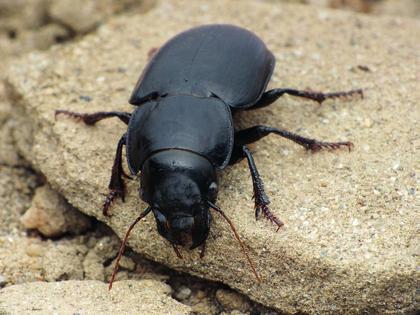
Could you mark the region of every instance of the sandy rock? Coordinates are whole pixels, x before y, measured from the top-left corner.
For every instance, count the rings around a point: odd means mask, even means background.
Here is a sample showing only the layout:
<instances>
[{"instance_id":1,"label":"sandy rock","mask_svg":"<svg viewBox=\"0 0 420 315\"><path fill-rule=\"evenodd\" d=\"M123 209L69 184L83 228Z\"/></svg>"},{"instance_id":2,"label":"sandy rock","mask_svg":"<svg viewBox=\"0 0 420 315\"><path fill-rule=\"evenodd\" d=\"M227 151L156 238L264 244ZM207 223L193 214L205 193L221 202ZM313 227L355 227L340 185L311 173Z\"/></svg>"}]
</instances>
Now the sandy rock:
<instances>
[{"instance_id":1,"label":"sandy rock","mask_svg":"<svg viewBox=\"0 0 420 315\"><path fill-rule=\"evenodd\" d=\"M97 1L93 0L75 1L25 0L0 0L0 60L3 60L0 69L6 58L13 56L19 56L27 52L35 50L43 50L48 48L52 45L58 43L71 39L79 35L83 35L93 30L111 16L126 10L130 12L143 12L148 10L155 5L155 0L105 0Z\"/></svg>"},{"instance_id":2,"label":"sandy rock","mask_svg":"<svg viewBox=\"0 0 420 315\"><path fill-rule=\"evenodd\" d=\"M7 284L16 284L44 280L52 281L67 280L80 280L84 279L91 280L108 281L113 267L107 264L117 255L119 242L116 237L102 237L98 239L92 236L82 236L57 240L42 240L38 237L29 237L24 234L0 236L0 274L5 277ZM138 260L136 265L137 269L131 273L126 272L120 279L153 279L163 281L169 277L159 272L158 268L151 267L149 263ZM95 244L90 247L90 243Z\"/></svg>"},{"instance_id":3,"label":"sandy rock","mask_svg":"<svg viewBox=\"0 0 420 315\"><path fill-rule=\"evenodd\" d=\"M80 244L77 240L64 240L56 243L49 241L43 241L38 238L30 237L24 235L0 236L0 273L6 276L9 284L12 284L45 280L53 281L70 279L83 279L84 272L82 263L85 253L89 250L85 246Z\"/></svg>"},{"instance_id":4,"label":"sandy rock","mask_svg":"<svg viewBox=\"0 0 420 315\"><path fill-rule=\"evenodd\" d=\"M131 270L129 271L134 271L136 266L135 267L135 262L130 258L126 256L123 256L120 261L119 264L122 269Z\"/></svg>"},{"instance_id":5,"label":"sandy rock","mask_svg":"<svg viewBox=\"0 0 420 315\"><path fill-rule=\"evenodd\" d=\"M182 286L174 293L174 297L178 300L182 301L188 299L191 295L192 292L190 288L183 286Z\"/></svg>"},{"instance_id":6,"label":"sandy rock","mask_svg":"<svg viewBox=\"0 0 420 315\"><path fill-rule=\"evenodd\" d=\"M12 116L12 106L7 102L3 99L4 95L3 90L3 85L4 84L0 83L0 164L5 165L12 166L16 166L21 164L22 160L18 153L16 148L14 144L14 140L13 131L18 126L15 120L10 119ZM0 70L1 72L1 65Z\"/></svg>"},{"instance_id":7,"label":"sandy rock","mask_svg":"<svg viewBox=\"0 0 420 315\"><path fill-rule=\"evenodd\" d=\"M84 275L82 262L87 250L84 245L74 246L70 246L62 244L57 244L45 253L43 257L43 265L49 267L44 269L44 277L46 281L66 280L73 279L83 279Z\"/></svg>"},{"instance_id":8,"label":"sandy rock","mask_svg":"<svg viewBox=\"0 0 420 315\"><path fill-rule=\"evenodd\" d=\"M223 312L219 314L221 315L247 315L251 313L244 313L238 310L234 310L230 312Z\"/></svg>"},{"instance_id":9,"label":"sandy rock","mask_svg":"<svg viewBox=\"0 0 420 315\"><path fill-rule=\"evenodd\" d=\"M372 12L373 14L393 16L401 16L415 18L420 18L420 2L416 0L403 0L395 1L390 0L386 1L379 1L378 5L374 6Z\"/></svg>"},{"instance_id":10,"label":"sandy rock","mask_svg":"<svg viewBox=\"0 0 420 315\"><path fill-rule=\"evenodd\" d=\"M76 33L84 34L92 30L96 27L112 14L135 7L139 10L147 8L144 3L149 1L127 0L105 0L101 1L85 0L61 0L59 1L53 1L49 9L49 13L52 19L67 27Z\"/></svg>"},{"instance_id":11,"label":"sandy rock","mask_svg":"<svg viewBox=\"0 0 420 315\"><path fill-rule=\"evenodd\" d=\"M37 177L29 171L23 168L19 168L2 165L0 161L0 236L16 234L21 226L19 219L26 209L30 206L33 192L37 184ZM0 148L4 148L1 145Z\"/></svg>"},{"instance_id":12,"label":"sandy rock","mask_svg":"<svg viewBox=\"0 0 420 315\"><path fill-rule=\"evenodd\" d=\"M118 251L119 242L116 237L107 237L102 238L98 240L94 247L88 252L83 262L83 267L84 271L85 279L100 280L105 281L105 270L104 263L115 256Z\"/></svg>"},{"instance_id":13,"label":"sandy rock","mask_svg":"<svg viewBox=\"0 0 420 315\"><path fill-rule=\"evenodd\" d=\"M203 297L196 303L192 303L191 307L192 309L193 314L202 315L212 314L217 314L218 309L217 307L210 297Z\"/></svg>"},{"instance_id":14,"label":"sandy rock","mask_svg":"<svg viewBox=\"0 0 420 315\"><path fill-rule=\"evenodd\" d=\"M23 51L29 51L37 49L40 50L44 50L48 48L54 44L65 41L71 37L69 30L62 26L54 23L50 23L38 29L34 30L23 31L19 39L19 45L21 45Z\"/></svg>"},{"instance_id":15,"label":"sandy rock","mask_svg":"<svg viewBox=\"0 0 420 315\"><path fill-rule=\"evenodd\" d=\"M91 222L90 218L77 210L67 203L62 196L61 196L47 185L45 185L36 189L34 198L33 198L31 206L21 218L21 221L27 229L36 229L42 234L47 237L57 237L68 233L79 234L84 232L91 227Z\"/></svg>"},{"instance_id":16,"label":"sandy rock","mask_svg":"<svg viewBox=\"0 0 420 315\"><path fill-rule=\"evenodd\" d=\"M249 311L250 307L249 301L242 295L241 295L234 291L230 290L222 289L218 289L216 292L216 298L218 302L222 305L224 309L231 310L238 310L244 312L245 312Z\"/></svg>"},{"instance_id":17,"label":"sandy rock","mask_svg":"<svg viewBox=\"0 0 420 315\"><path fill-rule=\"evenodd\" d=\"M0 32L3 29L16 29L31 28L37 28L45 24L47 20L47 14L48 0L16 0L12 1L4 0L0 0L0 15L2 19L0 23Z\"/></svg>"},{"instance_id":18,"label":"sandy rock","mask_svg":"<svg viewBox=\"0 0 420 315\"><path fill-rule=\"evenodd\" d=\"M90 128L64 117L54 120L54 110L59 108L77 111L122 110L133 111L126 101L147 59L147 53L151 47L158 47L170 37L187 28L204 23L227 22L247 27L261 36L276 56L277 66L269 87L292 87L331 91L365 88L366 99L349 102L330 101L320 107L308 101L284 97L268 108L238 115L238 127L265 124L279 127L324 140L351 140L356 144L353 152L324 152L309 154L296 145L274 136L267 137L251 147L272 203L272 208L287 224L279 233L265 220L255 221L253 213L252 188L246 162L229 167L221 174L218 204L227 212L248 247L264 280L260 285L256 282L227 226L218 216L214 216L205 258L199 260L197 252L182 251L184 260L177 259L168 243L158 235L153 217L149 216L135 228L128 243L136 251L176 269L222 282L246 294L252 299L285 312L352 314L373 311L379 313L402 313L413 309L416 284L417 223L415 169L417 162L415 150L419 94L418 84L419 62L417 57L419 21L372 17L310 7L242 1L240 7L228 1L211 2L166 1L144 15L117 18L99 29L98 34L71 45L43 54L31 54L11 67L7 80L8 96L26 119L25 127L14 131L19 153L28 159L72 205L108 224L121 237L144 205L138 199L138 182L128 181L126 203L116 202L111 211L112 218L102 217L101 206L105 197L116 144L126 127L116 120L104 121ZM371 71L358 70L358 66L368 67Z\"/></svg>"},{"instance_id":19,"label":"sandy rock","mask_svg":"<svg viewBox=\"0 0 420 315\"><path fill-rule=\"evenodd\" d=\"M96 9L95 2L91 1L75 0L63 0L61 1L54 1L50 9L50 14L53 19L62 23L74 31L78 33L85 33L90 31L98 25L103 18L101 14Z\"/></svg>"},{"instance_id":20,"label":"sandy rock","mask_svg":"<svg viewBox=\"0 0 420 315\"><path fill-rule=\"evenodd\" d=\"M8 282L7 277L1 274L0 275L0 288L1 288L7 284Z\"/></svg>"},{"instance_id":21,"label":"sandy rock","mask_svg":"<svg viewBox=\"0 0 420 315\"><path fill-rule=\"evenodd\" d=\"M169 296L170 287L163 283L151 280L141 281L123 281L116 283L110 292L105 283L97 281L66 281L49 283L39 282L22 284L8 287L0 291L0 313L5 315L32 314L60 314L64 315L77 314L95 315L102 314L190 314L189 307L176 301Z\"/></svg>"}]
</instances>

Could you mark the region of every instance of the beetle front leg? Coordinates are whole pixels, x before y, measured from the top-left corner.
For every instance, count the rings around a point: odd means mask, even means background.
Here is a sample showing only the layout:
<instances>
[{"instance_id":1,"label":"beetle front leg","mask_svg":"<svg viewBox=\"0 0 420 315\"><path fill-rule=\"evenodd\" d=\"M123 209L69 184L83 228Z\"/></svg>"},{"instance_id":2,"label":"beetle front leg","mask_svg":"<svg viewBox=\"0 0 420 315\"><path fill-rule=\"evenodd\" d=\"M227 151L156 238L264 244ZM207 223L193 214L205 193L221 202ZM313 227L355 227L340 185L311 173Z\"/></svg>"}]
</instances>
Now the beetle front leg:
<instances>
[{"instance_id":1,"label":"beetle front leg","mask_svg":"<svg viewBox=\"0 0 420 315\"><path fill-rule=\"evenodd\" d=\"M55 117L58 115L65 115L82 121L86 124L88 125L92 125L96 124L100 120L113 117L117 117L126 124L128 125L131 115L130 113L124 112L115 111L105 112L85 113L81 113L64 110L56 110L55 113Z\"/></svg>"},{"instance_id":2,"label":"beetle front leg","mask_svg":"<svg viewBox=\"0 0 420 315\"><path fill-rule=\"evenodd\" d=\"M112 169L112 173L110 181L109 186L110 191L103 205L103 215L108 216L109 207L110 207L116 197L120 197L124 203L125 195L125 184L122 178L122 175L125 175L122 165L122 149L126 142L126 133L121 138L118 143L115 157L114 162Z\"/></svg>"},{"instance_id":3,"label":"beetle front leg","mask_svg":"<svg viewBox=\"0 0 420 315\"><path fill-rule=\"evenodd\" d=\"M269 207L270 201L264 190L264 185L256 166L252 155L249 149L248 149L246 145L242 146L242 151L246 158L248 163L249 168L251 173L253 185L253 189L254 193L253 197L255 201L255 215L257 220L261 211L265 217L271 222L277 225L277 230L281 228L285 224L280 220L270 211Z\"/></svg>"}]
</instances>

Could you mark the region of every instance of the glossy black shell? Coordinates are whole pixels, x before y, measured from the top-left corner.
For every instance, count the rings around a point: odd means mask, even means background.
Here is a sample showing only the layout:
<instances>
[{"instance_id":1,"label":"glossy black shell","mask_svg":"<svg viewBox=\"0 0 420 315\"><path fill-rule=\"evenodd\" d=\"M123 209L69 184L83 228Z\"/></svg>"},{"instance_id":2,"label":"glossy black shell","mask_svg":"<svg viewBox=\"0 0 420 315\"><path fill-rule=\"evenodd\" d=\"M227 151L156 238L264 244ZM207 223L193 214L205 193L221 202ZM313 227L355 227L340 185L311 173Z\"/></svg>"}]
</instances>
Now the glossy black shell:
<instances>
[{"instance_id":1,"label":"glossy black shell","mask_svg":"<svg viewBox=\"0 0 420 315\"><path fill-rule=\"evenodd\" d=\"M205 25L180 33L162 46L149 62L137 83L129 100L131 104L139 106L134 112L130 121L127 136L127 154L129 166L132 173L139 172L144 161L153 152L168 149L184 149L201 155L210 160L215 167L223 168L228 164L233 148L233 136L234 130L231 118L231 109L236 110L246 109L257 102L265 90L274 69L275 59L264 43L253 32L231 25ZM148 100L147 95L158 96L156 100Z\"/></svg>"},{"instance_id":2,"label":"glossy black shell","mask_svg":"<svg viewBox=\"0 0 420 315\"><path fill-rule=\"evenodd\" d=\"M205 157L216 167L223 168L229 161L233 146L233 134L234 130L229 107L217 98L201 98L185 95L170 95L158 100L148 102L137 108L132 115L128 128L126 145L129 169L133 175L139 172L146 158L155 152L170 149L180 149L190 151Z\"/></svg>"},{"instance_id":3,"label":"glossy black shell","mask_svg":"<svg viewBox=\"0 0 420 315\"><path fill-rule=\"evenodd\" d=\"M205 25L181 33L170 40L162 46L150 61L136 85L129 101L132 105L139 105L138 101L152 92L194 95L204 97L216 96L233 108L246 108L258 101L266 87L274 69L275 59L273 55L267 48L263 41L250 31L231 25Z\"/></svg>"}]
</instances>

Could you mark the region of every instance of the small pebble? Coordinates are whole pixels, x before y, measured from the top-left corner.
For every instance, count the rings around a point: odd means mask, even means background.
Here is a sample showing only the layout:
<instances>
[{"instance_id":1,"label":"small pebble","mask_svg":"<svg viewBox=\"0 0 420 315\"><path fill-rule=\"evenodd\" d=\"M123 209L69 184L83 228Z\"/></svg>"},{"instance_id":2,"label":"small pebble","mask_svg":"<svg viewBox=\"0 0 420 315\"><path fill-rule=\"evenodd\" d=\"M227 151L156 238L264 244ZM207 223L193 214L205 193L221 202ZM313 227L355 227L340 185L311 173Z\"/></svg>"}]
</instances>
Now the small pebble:
<instances>
[{"instance_id":1,"label":"small pebble","mask_svg":"<svg viewBox=\"0 0 420 315\"><path fill-rule=\"evenodd\" d=\"M398 171L402 170L402 168L399 160L395 161L394 160L392 167L392 168L394 171Z\"/></svg>"},{"instance_id":2,"label":"small pebble","mask_svg":"<svg viewBox=\"0 0 420 315\"><path fill-rule=\"evenodd\" d=\"M198 290L196 293L196 297L197 299L201 299L207 296L205 292L202 290Z\"/></svg>"},{"instance_id":3,"label":"small pebble","mask_svg":"<svg viewBox=\"0 0 420 315\"><path fill-rule=\"evenodd\" d=\"M127 270L134 271L136 265L132 258L126 256L122 256L120 261L119 262L119 266L122 268Z\"/></svg>"},{"instance_id":4,"label":"small pebble","mask_svg":"<svg viewBox=\"0 0 420 315\"><path fill-rule=\"evenodd\" d=\"M371 119L367 118L364 120L364 126L367 128L371 128L373 125L373 121Z\"/></svg>"},{"instance_id":5,"label":"small pebble","mask_svg":"<svg viewBox=\"0 0 420 315\"><path fill-rule=\"evenodd\" d=\"M225 309L230 310L238 310L244 312L248 311L250 308L250 304L247 298L244 296L234 291L230 290L222 289L218 289L216 292L216 298L217 300Z\"/></svg>"},{"instance_id":6,"label":"small pebble","mask_svg":"<svg viewBox=\"0 0 420 315\"><path fill-rule=\"evenodd\" d=\"M176 299L182 301L187 299L191 296L191 292L192 293L190 288L183 286L181 286L176 292L174 296Z\"/></svg>"},{"instance_id":7,"label":"small pebble","mask_svg":"<svg viewBox=\"0 0 420 315\"><path fill-rule=\"evenodd\" d=\"M0 276L0 288L4 287L8 282L7 278L3 275L1 273Z\"/></svg>"},{"instance_id":8,"label":"small pebble","mask_svg":"<svg viewBox=\"0 0 420 315\"><path fill-rule=\"evenodd\" d=\"M45 252L45 248L42 246L38 244L30 244L26 249L26 254L31 257L37 257L42 256Z\"/></svg>"},{"instance_id":9,"label":"small pebble","mask_svg":"<svg viewBox=\"0 0 420 315\"><path fill-rule=\"evenodd\" d=\"M86 102L88 102L92 101L92 97L87 95L81 95L80 94L79 99L84 101Z\"/></svg>"}]
</instances>

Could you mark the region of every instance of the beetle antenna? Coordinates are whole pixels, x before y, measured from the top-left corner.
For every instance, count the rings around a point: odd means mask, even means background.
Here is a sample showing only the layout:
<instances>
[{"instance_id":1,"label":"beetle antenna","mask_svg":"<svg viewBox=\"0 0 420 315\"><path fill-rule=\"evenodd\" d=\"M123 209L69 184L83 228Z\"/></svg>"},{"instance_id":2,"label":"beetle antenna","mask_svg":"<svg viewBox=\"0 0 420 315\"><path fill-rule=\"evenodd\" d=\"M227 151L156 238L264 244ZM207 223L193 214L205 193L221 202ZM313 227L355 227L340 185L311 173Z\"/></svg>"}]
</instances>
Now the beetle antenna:
<instances>
[{"instance_id":1,"label":"beetle antenna","mask_svg":"<svg viewBox=\"0 0 420 315\"><path fill-rule=\"evenodd\" d=\"M112 288L112 285L118 270L119 264L119 262L124 252L127 240L129 235L131 231L137 223L149 213L153 209L150 207L148 207L138 216L130 226L127 231L124 238L121 243L116 261L114 267L109 284L109 290L113 289Z\"/></svg>"},{"instance_id":2,"label":"beetle antenna","mask_svg":"<svg viewBox=\"0 0 420 315\"><path fill-rule=\"evenodd\" d=\"M235 237L239 243L246 258L258 282L262 282L262 280L256 269L254 262L251 259L248 254L248 252L244 244L240 238L233 224L229 218L226 215L223 210L222 210L217 206L211 202L207 201L208 205L217 212L222 215L222 216L227 222L230 226L232 230Z\"/></svg>"}]
</instances>

